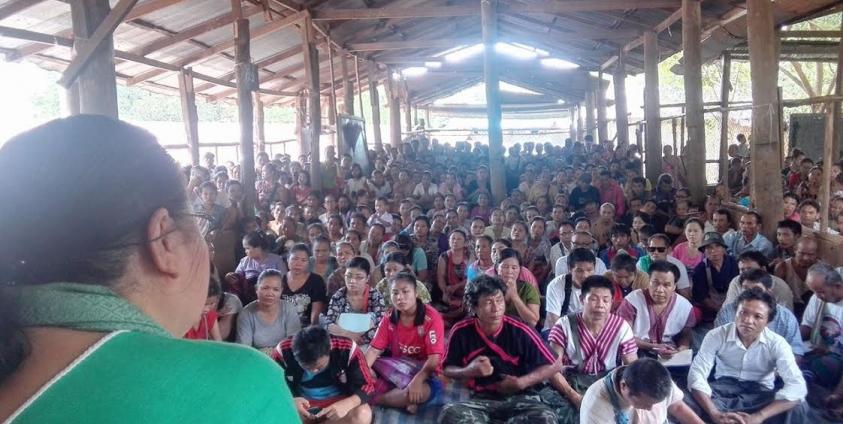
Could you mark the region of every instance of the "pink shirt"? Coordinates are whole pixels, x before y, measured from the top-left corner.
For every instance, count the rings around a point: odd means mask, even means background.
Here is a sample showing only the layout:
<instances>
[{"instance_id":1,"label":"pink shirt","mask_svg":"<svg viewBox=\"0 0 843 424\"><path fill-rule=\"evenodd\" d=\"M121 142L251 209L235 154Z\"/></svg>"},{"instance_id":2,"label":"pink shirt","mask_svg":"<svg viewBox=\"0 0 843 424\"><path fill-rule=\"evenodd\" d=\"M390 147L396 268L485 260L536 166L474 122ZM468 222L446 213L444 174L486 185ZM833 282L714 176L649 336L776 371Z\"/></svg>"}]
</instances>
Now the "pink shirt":
<instances>
[{"instance_id":1,"label":"pink shirt","mask_svg":"<svg viewBox=\"0 0 843 424\"><path fill-rule=\"evenodd\" d=\"M684 264L687 268L692 269L697 265L703 261L704 255L702 252L697 252L697 256L693 258L690 257L689 252L689 247L688 242L682 242L674 247L672 253L674 257Z\"/></svg>"}]
</instances>

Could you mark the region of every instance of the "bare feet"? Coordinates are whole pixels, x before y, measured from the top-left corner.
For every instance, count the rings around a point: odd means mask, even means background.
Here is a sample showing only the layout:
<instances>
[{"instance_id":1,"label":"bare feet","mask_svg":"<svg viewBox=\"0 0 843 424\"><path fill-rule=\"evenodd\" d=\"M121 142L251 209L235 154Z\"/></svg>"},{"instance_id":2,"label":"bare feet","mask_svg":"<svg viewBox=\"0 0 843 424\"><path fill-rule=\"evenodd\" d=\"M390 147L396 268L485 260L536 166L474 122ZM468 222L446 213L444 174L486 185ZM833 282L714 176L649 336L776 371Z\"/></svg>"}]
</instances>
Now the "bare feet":
<instances>
[{"instance_id":1,"label":"bare feet","mask_svg":"<svg viewBox=\"0 0 843 424\"><path fill-rule=\"evenodd\" d=\"M414 415L417 413L418 409L418 405L412 404L411 404L406 407L406 411L410 414Z\"/></svg>"}]
</instances>

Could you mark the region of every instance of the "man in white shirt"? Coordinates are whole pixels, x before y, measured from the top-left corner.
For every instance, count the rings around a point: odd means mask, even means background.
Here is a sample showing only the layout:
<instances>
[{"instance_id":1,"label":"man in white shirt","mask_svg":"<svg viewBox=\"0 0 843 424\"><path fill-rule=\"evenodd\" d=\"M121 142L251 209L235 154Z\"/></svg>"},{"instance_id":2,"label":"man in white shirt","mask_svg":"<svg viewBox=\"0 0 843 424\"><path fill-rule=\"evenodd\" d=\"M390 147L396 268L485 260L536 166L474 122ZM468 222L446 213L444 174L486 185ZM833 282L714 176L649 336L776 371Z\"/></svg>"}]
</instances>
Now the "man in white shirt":
<instances>
[{"instance_id":1,"label":"man in white shirt","mask_svg":"<svg viewBox=\"0 0 843 424\"><path fill-rule=\"evenodd\" d=\"M669 371L655 359L641 358L628 365L617 368L590 386L583 397L581 404L579 424L634 423L659 424L668 422L668 414L677 422L683 424L703 424L702 420L682 401L685 394L672 382Z\"/></svg>"},{"instance_id":2,"label":"man in white shirt","mask_svg":"<svg viewBox=\"0 0 843 424\"><path fill-rule=\"evenodd\" d=\"M806 283L809 289L814 292L805 309L800 328L803 338L812 349L803 359L802 366L804 374L811 377L812 398L819 397L813 395L819 394L826 407L839 416L843 416L843 381L840 370L843 364L840 358L843 357L843 278L837 270L824 263L819 263L812 266L807 272Z\"/></svg>"},{"instance_id":3,"label":"man in white shirt","mask_svg":"<svg viewBox=\"0 0 843 424\"><path fill-rule=\"evenodd\" d=\"M685 400L703 418L715 423L777 422L800 423L805 419L807 407L804 401L807 391L806 383L797 365L792 349L785 339L767 328L767 324L773 319L776 312L776 302L770 294L758 289L744 291L738 298L738 307L735 322L715 328L706 335L689 371L688 388L692 395ZM784 384L780 390L773 387L776 374L781 378ZM708 378L714 367L716 379L709 384Z\"/></svg>"},{"instance_id":4,"label":"man in white shirt","mask_svg":"<svg viewBox=\"0 0 843 424\"><path fill-rule=\"evenodd\" d=\"M589 232L583 231L576 231L572 238L572 249L583 248L590 250L595 256L595 274L603 275L608 270L606 264L600 259L596 257L596 253L592 248L594 244L594 238ZM569 269L567 255L557 259L554 265L554 275L557 277L563 276L569 273Z\"/></svg>"},{"instance_id":5,"label":"man in white shirt","mask_svg":"<svg viewBox=\"0 0 843 424\"><path fill-rule=\"evenodd\" d=\"M546 293L546 315L545 328L552 328L561 316L574 312L582 311L582 303L580 298L582 283L590 276L595 274L595 255L588 249L576 248L565 258L572 273L555 277L548 285Z\"/></svg>"}]
</instances>

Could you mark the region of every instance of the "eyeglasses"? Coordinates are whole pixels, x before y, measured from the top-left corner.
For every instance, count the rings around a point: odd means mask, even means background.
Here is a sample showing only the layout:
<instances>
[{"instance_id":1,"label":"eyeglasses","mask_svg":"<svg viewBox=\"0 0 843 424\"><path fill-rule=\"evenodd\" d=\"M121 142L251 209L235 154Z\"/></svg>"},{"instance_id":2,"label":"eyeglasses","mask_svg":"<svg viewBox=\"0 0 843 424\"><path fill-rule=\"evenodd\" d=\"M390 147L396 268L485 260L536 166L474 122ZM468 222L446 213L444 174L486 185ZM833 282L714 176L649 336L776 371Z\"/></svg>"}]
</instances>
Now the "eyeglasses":
<instances>
[{"instance_id":1,"label":"eyeglasses","mask_svg":"<svg viewBox=\"0 0 843 424\"><path fill-rule=\"evenodd\" d=\"M667 249L667 247L651 247L653 246L647 248L649 252L653 252L664 253Z\"/></svg>"}]
</instances>

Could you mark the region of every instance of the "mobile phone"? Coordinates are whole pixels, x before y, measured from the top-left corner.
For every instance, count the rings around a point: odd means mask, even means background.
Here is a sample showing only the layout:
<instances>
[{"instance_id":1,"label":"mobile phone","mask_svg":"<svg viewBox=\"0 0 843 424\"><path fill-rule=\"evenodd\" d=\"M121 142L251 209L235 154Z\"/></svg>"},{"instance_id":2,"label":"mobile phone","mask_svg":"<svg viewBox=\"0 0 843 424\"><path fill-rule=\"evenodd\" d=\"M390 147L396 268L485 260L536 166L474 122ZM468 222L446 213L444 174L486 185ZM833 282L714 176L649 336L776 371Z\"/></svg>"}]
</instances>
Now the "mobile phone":
<instances>
[{"instance_id":1,"label":"mobile phone","mask_svg":"<svg viewBox=\"0 0 843 424\"><path fill-rule=\"evenodd\" d=\"M312 407L307 410L308 413L314 416L316 416L320 411L321 413L322 408L316 407Z\"/></svg>"}]
</instances>

